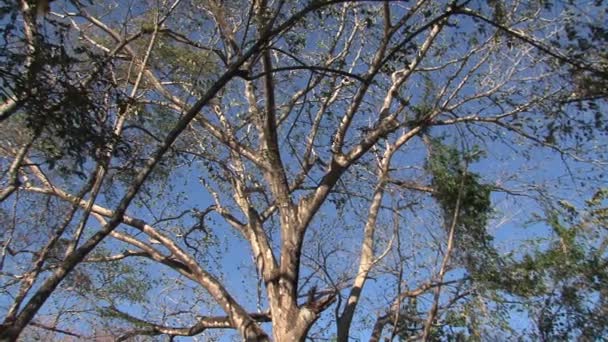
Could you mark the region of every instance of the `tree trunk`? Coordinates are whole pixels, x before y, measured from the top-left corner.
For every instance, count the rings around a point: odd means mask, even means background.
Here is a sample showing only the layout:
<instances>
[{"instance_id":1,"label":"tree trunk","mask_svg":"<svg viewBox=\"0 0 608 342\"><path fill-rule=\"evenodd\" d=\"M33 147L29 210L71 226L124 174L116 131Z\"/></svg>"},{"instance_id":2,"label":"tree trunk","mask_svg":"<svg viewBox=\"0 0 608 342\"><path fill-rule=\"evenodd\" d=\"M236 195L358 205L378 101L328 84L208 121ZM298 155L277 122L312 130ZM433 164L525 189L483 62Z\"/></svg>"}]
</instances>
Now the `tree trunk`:
<instances>
[{"instance_id":1,"label":"tree trunk","mask_svg":"<svg viewBox=\"0 0 608 342\"><path fill-rule=\"evenodd\" d=\"M12 325L4 324L0 326L0 342L2 342L17 341L17 340L22 329L14 325Z\"/></svg>"},{"instance_id":2,"label":"tree trunk","mask_svg":"<svg viewBox=\"0 0 608 342\"><path fill-rule=\"evenodd\" d=\"M386 316L378 317L374 325L371 336L369 341L372 342L379 342L382 336L383 329L387 322L389 317L388 315L384 315ZM338 341L348 341L346 340L342 340L338 339Z\"/></svg>"},{"instance_id":3,"label":"tree trunk","mask_svg":"<svg viewBox=\"0 0 608 342\"><path fill-rule=\"evenodd\" d=\"M272 312L273 324L273 336L275 342L295 342L304 341L311 326L317 318L317 315L306 307L289 310L284 308L278 308Z\"/></svg>"}]
</instances>

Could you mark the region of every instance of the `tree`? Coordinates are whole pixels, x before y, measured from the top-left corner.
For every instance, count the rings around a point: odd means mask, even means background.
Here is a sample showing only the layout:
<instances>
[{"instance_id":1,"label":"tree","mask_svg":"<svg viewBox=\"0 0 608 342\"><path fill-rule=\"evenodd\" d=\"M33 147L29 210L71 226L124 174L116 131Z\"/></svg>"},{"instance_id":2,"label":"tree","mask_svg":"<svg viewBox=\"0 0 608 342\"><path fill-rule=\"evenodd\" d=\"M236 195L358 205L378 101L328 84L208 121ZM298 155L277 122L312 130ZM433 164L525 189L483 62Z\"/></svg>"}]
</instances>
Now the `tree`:
<instances>
[{"instance_id":1,"label":"tree","mask_svg":"<svg viewBox=\"0 0 608 342\"><path fill-rule=\"evenodd\" d=\"M601 185L606 165L606 69L604 3L433 1L406 2L181 0L114 5L110 2L53 1L47 15L38 15L37 2L22 0L17 4L2 1L3 51L1 122L3 126L1 212L4 232L1 263L4 318L0 338L14 341L23 332L124 340L145 336L207 336L232 328L242 340L296 341L320 338L420 339L429 340L524 336L547 339L606 335L606 321L592 318L605 311L606 232ZM576 209L594 194L588 211ZM510 326L514 319L529 322L523 327ZM522 233L518 226L527 221L533 227Z\"/></svg>"}]
</instances>

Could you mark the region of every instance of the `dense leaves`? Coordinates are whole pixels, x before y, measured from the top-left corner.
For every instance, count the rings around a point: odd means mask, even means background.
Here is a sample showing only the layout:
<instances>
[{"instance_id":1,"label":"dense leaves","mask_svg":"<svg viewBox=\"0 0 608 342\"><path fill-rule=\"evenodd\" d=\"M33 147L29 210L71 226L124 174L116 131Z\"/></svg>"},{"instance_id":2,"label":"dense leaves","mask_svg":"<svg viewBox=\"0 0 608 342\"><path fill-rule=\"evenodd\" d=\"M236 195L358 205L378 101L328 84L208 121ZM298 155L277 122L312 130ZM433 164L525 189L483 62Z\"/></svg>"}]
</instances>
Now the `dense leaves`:
<instances>
[{"instance_id":1,"label":"dense leaves","mask_svg":"<svg viewBox=\"0 0 608 342\"><path fill-rule=\"evenodd\" d=\"M0 30L2 36L0 58L0 81L2 85L0 100L15 103L2 112L2 122L10 117L21 122L38 141L40 148L48 162L53 166L57 161L62 159L75 161L76 167L83 164L87 157L97 158L102 148L117 138L113 136L107 121L107 112L105 108L109 97L118 97L118 93L114 92L107 68L108 58L83 45L74 42L67 26L63 22L51 20L44 30L35 26L25 28L18 20L19 5L4 5L0 18L6 24ZM32 8L22 20L33 22L37 21Z\"/></svg>"},{"instance_id":2,"label":"dense leaves","mask_svg":"<svg viewBox=\"0 0 608 342\"><path fill-rule=\"evenodd\" d=\"M485 269L484 261L492 254L492 237L486 230L493 211L490 198L492 189L491 185L483 184L479 175L469 170L468 165L478 160L483 152L475 148L470 151L462 152L455 148L444 144L440 139L429 139L429 155L426 166L432 176L432 182L435 191L434 196L442 209L445 222L444 225L447 232L455 225L454 243L461 260L470 271L475 272Z\"/></svg>"}]
</instances>

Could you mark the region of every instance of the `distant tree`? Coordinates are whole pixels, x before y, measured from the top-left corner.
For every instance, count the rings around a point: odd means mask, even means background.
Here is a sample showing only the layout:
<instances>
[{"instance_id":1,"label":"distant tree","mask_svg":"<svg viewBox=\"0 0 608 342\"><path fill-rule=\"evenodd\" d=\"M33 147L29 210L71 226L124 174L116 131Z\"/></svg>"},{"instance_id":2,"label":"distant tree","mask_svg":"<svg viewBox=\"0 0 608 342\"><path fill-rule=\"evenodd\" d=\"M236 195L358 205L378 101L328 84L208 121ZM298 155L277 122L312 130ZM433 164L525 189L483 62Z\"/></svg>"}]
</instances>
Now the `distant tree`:
<instances>
[{"instance_id":1,"label":"distant tree","mask_svg":"<svg viewBox=\"0 0 608 342\"><path fill-rule=\"evenodd\" d=\"M187 336L211 340L226 333L246 341L383 340L591 339L607 335L605 282L608 275L605 176L608 126L605 115L608 75L605 15L608 5L599 0L582 3L540 1L405 1L367 2L327 0L295 1L188 0L123 2L65 0L46 2L0 0L0 81L0 169L0 223L3 235L0 244L1 341L22 338L122 340Z\"/></svg>"}]
</instances>

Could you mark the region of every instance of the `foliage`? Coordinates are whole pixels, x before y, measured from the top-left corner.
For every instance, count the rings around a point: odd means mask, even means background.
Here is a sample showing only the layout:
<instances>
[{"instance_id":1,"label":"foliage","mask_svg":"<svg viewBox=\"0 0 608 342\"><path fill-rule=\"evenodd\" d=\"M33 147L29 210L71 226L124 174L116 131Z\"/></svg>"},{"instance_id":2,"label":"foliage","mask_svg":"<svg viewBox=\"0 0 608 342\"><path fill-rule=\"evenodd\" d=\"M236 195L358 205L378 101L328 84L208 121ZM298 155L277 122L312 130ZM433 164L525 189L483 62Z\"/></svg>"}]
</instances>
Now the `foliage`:
<instances>
[{"instance_id":1,"label":"foliage","mask_svg":"<svg viewBox=\"0 0 608 342\"><path fill-rule=\"evenodd\" d=\"M519 285L529 284L527 295L529 299L539 303L530 315L535 318L540 336L543 340L568 339L578 336L590 339L608 334L608 320L605 319L607 304L605 285L608 280L608 255L606 249L608 238L605 230L608 223L606 212L606 189L602 188L587 202L584 209L578 209L566 201L562 201L557 208L550 209L545 219L554 234L548 245L530 254L525 255L522 261L511 266L511 272L524 274L524 280L534 278L533 284L529 281Z\"/></svg>"},{"instance_id":2,"label":"foliage","mask_svg":"<svg viewBox=\"0 0 608 342\"><path fill-rule=\"evenodd\" d=\"M97 158L100 149L117 139L112 133L107 123L107 115L103 106L108 96L116 96L120 103L119 95L115 93L106 67L107 57L96 53L86 46L71 41L69 27L59 21L49 21L48 34L43 34L36 29L32 30L31 37L24 35L17 20L19 9L16 3L5 7L0 14L0 18L5 24L0 33L4 38L1 43L6 47L0 54L1 67L0 72L1 87L0 100L16 99L16 110L22 114L14 119L22 123L23 129L29 130L37 139L39 148L52 167L60 160L74 160L76 165L68 170L77 170L85 161L89 157Z\"/></svg>"},{"instance_id":3,"label":"foliage","mask_svg":"<svg viewBox=\"0 0 608 342\"><path fill-rule=\"evenodd\" d=\"M445 221L444 226L448 233L454 221L456 226L454 242L462 263L471 273L487 272L490 267L489 263L496 257L492 247L492 237L487 231L488 223L492 216L493 208L490 198L493 186L482 183L479 175L468 170L468 165L480 159L483 153L476 147L470 151L463 153L455 148L444 144L438 139L430 139L429 156L426 163L426 167L432 176L434 195L442 210L442 215ZM458 212L454 213L458 202Z\"/></svg>"}]
</instances>

